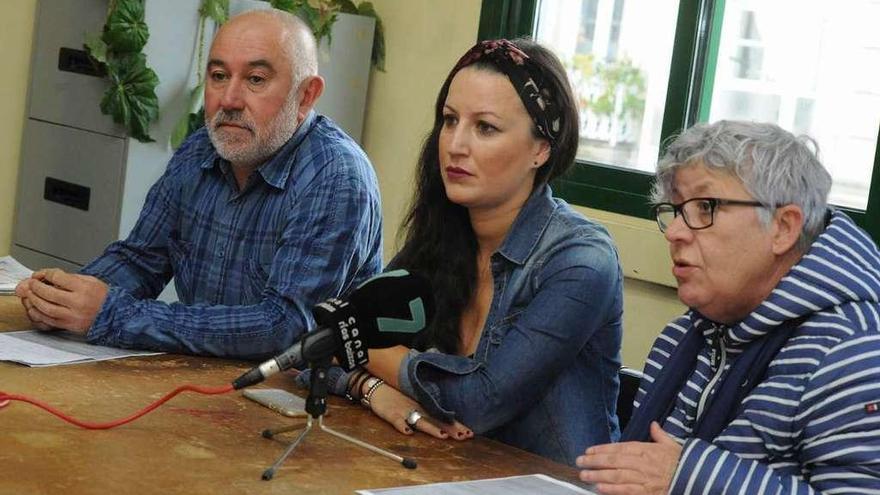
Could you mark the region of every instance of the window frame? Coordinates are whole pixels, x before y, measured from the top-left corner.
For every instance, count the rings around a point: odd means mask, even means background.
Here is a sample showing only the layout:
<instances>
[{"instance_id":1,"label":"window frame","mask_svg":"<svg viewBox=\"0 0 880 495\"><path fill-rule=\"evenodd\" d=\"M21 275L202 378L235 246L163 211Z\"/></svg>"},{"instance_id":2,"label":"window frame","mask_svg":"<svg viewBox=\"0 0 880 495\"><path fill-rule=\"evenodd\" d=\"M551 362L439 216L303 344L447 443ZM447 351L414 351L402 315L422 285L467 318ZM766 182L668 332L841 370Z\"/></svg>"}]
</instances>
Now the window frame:
<instances>
[{"instance_id":1,"label":"window frame","mask_svg":"<svg viewBox=\"0 0 880 495\"><path fill-rule=\"evenodd\" d=\"M661 143L667 143L670 137L698 121L705 121L709 113L724 10L725 0L680 0L665 107L661 130ZM654 174L591 161L578 160L570 172L553 183L554 193L573 204L652 220L650 196ZM478 40L530 36L534 33L539 0L482 0ZM880 126L878 126L878 137L875 147L873 170L869 187L867 205L865 211L841 206L834 206L849 215L876 240L880 240Z\"/></svg>"}]
</instances>

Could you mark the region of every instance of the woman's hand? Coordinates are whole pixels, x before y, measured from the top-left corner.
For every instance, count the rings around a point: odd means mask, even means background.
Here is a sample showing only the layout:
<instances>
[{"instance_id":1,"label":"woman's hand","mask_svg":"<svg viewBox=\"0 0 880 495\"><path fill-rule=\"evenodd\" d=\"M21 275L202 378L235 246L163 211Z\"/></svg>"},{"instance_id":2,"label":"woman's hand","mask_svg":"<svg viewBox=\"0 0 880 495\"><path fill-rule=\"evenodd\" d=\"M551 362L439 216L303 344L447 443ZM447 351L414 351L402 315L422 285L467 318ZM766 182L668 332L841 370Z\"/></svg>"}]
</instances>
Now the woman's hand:
<instances>
[{"instance_id":1,"label":"woman's hand","mask_svg":"<svg viewBox=\"0 0 880 495\"><path fill-rule=\"evenodd\" d=\"M472 430L457 422L447 424L432 419L426 414L418 403L409 397L387 384L382 384L374 392L370 401L371 408L374 413L389 423L402 433L411 435L414 429L440 439L453 438L457 440L465 440L474 437ZM420 412L422 417L411 427L406 421L408 417L413 410Z\"/></svg>"}]
</instances>

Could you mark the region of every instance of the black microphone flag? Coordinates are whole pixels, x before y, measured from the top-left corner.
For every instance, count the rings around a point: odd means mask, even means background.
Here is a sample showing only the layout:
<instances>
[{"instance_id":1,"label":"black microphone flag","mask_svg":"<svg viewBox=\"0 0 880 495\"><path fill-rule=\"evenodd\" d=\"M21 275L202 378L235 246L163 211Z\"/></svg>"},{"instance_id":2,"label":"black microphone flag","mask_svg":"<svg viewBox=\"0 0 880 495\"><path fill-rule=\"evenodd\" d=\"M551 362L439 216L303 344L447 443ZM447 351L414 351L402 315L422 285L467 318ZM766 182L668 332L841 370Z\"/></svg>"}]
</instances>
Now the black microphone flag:
<instances>
[{"instance_id":1,"label":"black microphone flag","mask_svg":"<svg viewBox=\"0 0 880 495\"><path fill-rule=\"evenodd\" d=\"M257 383L278 372L295 367L299 368L335 356L340 365L347 371L366 364L369 360L367 350L410 344L418 334L430 323L434 313L434 302L430 284L425 278L401 269L380 274L364 282L353 291L347 301L332 298L315 306L313 313L318 328L308 333L286 351L248 371L233 382L234 387L238 389Z\"/></svg>"}]
</instances>

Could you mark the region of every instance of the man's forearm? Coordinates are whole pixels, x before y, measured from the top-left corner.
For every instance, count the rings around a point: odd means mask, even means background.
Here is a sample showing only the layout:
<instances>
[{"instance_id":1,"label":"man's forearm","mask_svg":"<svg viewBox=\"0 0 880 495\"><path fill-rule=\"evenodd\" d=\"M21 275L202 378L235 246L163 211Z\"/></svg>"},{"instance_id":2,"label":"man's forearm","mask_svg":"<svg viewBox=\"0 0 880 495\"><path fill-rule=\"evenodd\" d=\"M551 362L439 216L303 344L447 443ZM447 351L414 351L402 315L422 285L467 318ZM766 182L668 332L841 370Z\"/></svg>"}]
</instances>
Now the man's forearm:
<instances>
[{"instance_id":1,"label":"man's forearm","mask_svg":"<svg viewBox=\"0 0 880 495\"><path fill-rule=\"evenodd\" d=\"M150 299L137 299L119 287L113 287L108 294L107 300L86 337L92 342L112 346L242 359L263 359L274 355L292 345L311 326L308 317L278 302L267 299L257 304L244 306L222 306L170 304Z\"/></svg>"}]
</instances>

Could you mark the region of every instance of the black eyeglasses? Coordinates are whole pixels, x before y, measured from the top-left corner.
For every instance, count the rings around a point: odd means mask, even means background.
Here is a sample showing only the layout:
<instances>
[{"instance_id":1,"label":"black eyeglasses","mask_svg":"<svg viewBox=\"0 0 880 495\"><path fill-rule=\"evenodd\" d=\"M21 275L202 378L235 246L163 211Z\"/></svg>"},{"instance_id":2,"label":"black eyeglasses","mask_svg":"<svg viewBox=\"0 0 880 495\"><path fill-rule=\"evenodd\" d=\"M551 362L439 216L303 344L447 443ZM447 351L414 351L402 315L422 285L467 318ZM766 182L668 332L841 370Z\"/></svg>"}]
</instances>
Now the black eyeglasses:
<instances>
[{"instance_id":1,"label":"black eyeglasses","mask_svg":"<svg viewBox=\"0 0 880 495\"><path fill-rule=\"evenodd\" d=\"M722 205L744 206L768 208L772 207L756 201L737 200L705 197L698 197L676 204L666 202L657 204L653 208L657 223L660 230L665 233L668 227L680 214L683 218L685 223L691 230L698 230L705 229L713 225L716 208Z\"/></svg>"}]
</instances>

